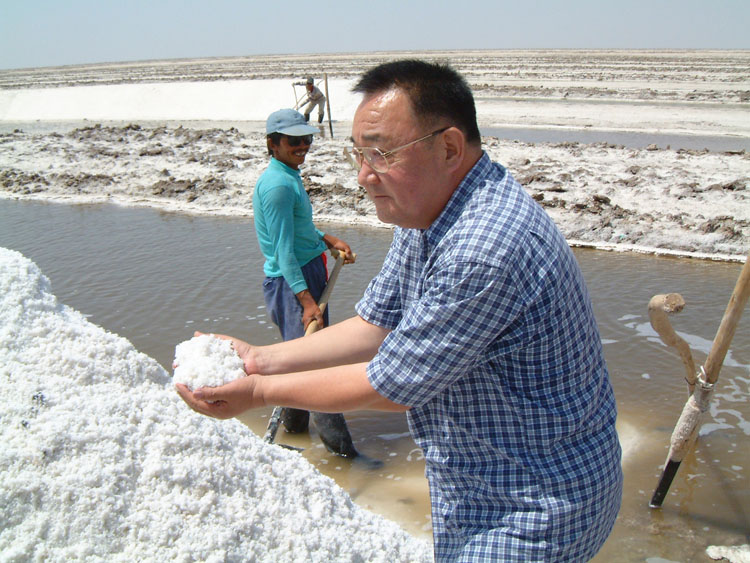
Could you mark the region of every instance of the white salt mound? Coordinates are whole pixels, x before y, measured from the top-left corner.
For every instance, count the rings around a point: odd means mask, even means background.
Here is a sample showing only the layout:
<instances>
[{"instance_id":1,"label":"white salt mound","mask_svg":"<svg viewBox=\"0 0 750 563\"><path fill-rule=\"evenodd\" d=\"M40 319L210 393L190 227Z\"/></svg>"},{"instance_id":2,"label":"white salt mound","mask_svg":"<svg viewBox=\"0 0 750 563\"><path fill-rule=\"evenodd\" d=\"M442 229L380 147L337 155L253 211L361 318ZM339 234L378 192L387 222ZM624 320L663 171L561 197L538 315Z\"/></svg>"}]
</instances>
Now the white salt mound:
<instances>
[{"instance_id":1,"label":"white salt mound","mask_svg":"<svg viewBox=\"0 0 750 563\"><path fill-rule=\"evenodd\" d=\"M229 340L221 339L212 335L204 334L192 338L177 345L175 349L174 372L173 378L175 383L184 383L189 389L193 390L203 387L216 387L245 376L242 361L234 350Z\"/></svg>"},{"instance_id":2,"label":"white salt mound","mask_svg":"<svg viewBox=\"0 0 750 563\"><path fill-rule=\"evenodd\" d=\"M263 442L237 420L218 421L192 413L179 398L166 371L124 339L88 322L81 314L57 302L48 282L36 265L15 251L0 248L0 465L0 561L305 561L432 561L431 545L406 533L397 524L358 507L345 492L296 453Z\"/></svg>"},{"instance_id":3,"label":"white salt mound","mask_svg":"<svg viewBox=\"0 0 750 563\"><path fill-rule=\"evenodd\" d=\"M739 546L709 546L706 550L707 555L712 559L717 560L726 560L732 563L750 563L750 544L747 544Z\"/></svg>"}]
</instances>

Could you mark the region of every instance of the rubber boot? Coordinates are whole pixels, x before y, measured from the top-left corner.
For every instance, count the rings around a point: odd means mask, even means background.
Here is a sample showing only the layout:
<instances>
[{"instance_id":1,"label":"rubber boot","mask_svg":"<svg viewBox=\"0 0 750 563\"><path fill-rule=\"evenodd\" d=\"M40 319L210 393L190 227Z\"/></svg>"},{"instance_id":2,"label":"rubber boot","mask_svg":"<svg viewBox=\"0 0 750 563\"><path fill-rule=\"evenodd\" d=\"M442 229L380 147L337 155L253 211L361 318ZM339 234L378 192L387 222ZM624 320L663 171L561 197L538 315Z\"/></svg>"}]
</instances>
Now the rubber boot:
<instances>
[{"instance_id":1,"label":"rubber boot","mask_svg":"<svg viewBox=\"0 0 750 563\"><path fill-rule=\"evenodd\" d=\"M323 121L323 116L324 118L323 114L319 114L318 119L318 123L322 123Z\"/></svg>"},{"instance_id":2,"label":"rubber boot","mask_svg":"<svg viewBox=\"0 0 750 563\"><path fill-rule=\"evenodd\" d=\"M308 411L304 410L289 408L283 408L281 414L280 419L285 428L287 433L300 433L304 432L308 429L310 414Z\"/></svg>"},{"instance_id":3,"label":"rubber boot","mask_svg":"<svg viewBox=\"0 0 750 563\"><path fill-rule=\"evenodd\" d=\"M359 455L353 445L352 439L347 427L343 414L338 413L334 414L326 413L313 412L312 417L313 423L319 434L321 440L329 452L348 458L353 458Z\"/></svg>"},{"instance_id":4,"label":"rubber boot","mask_svg":"<svg viewBox=\"0 0 750 563\"><path fill-rule=\"evenodd\" d=\"M304 116L305 121L308 122L309 122L310 115L309 113L305 113Z\"/></svg>"}]
</instances>

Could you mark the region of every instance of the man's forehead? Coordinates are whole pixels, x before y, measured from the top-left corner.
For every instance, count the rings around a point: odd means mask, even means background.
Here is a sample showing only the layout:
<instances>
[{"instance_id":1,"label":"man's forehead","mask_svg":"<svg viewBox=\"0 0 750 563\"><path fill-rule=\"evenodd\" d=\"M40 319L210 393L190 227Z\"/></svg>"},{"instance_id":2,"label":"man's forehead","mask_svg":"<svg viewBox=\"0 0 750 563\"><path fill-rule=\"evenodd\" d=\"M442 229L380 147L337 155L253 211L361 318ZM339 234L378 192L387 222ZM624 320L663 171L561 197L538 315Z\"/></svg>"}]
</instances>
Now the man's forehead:
<instances>
[{"instance_id":1,"label":"man's forehead","mask_svg":"<svg viewBox=\"0 0 750 563\"><path fill-rule=\"evenodd\" d=\"M360 131L359 135L359 141L366 142L376 143L383 140L388 138L387 134L383 133L379 131ZM349 140L353 143L357 142L352 134ZM353 134L355 133L356 125L353 129Z\"/></svg>"},{"instance_id":2,"label":"man's forehead","mask_svg":"<svg viewBox=\"0 0 750 563\"><path fill-rule=\"evenodd\" d=\"M382 140L389 140L393 135L394 129L400 129L414 121L408 98L403 91L394 88L389 90L373 94L362 100L355 114L353 124L353 135L357 135L360 141L376 142Z\"/></svg>"}]
</instances>

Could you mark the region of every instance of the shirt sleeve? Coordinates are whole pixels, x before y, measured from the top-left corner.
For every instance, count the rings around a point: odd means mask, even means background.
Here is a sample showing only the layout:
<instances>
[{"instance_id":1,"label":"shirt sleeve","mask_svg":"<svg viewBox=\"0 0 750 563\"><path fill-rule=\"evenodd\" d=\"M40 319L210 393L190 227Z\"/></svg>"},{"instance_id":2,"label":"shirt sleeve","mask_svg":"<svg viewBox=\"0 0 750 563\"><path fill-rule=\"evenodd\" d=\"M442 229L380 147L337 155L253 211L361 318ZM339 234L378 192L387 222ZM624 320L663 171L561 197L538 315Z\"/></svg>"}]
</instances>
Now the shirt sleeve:
<instances>
[{"instance_id":1,"label":"shirt sleeve","mask_svg":"<svg viewBox=\"0 0 750 563\"><path fill-rule=\"evenodd\" d=\"M295 236L294 217L294 208L297 196L292 188L284 185L279 185L267 191L264 200L264 207L263 212L276 255L275 258L283 276L295 294L308 288L296 257L294 245Z\"/></svg>"}]
</instances>

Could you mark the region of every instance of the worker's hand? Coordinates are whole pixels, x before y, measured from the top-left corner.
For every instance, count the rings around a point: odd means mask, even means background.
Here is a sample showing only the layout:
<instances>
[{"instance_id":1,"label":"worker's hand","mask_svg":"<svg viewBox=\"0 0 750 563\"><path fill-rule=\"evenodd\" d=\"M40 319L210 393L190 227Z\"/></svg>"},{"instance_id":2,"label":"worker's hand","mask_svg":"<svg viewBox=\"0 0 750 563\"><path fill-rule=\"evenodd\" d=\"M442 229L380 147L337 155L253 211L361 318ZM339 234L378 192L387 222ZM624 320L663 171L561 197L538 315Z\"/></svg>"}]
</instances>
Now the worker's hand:
<instances>
[{"instance_id":1,"label":"worker's hand","mask_svg":"<svg viewBox=\"0 0 750 563\"><path fill-rule=\"evenodd\" d=\"M220 419L226 419L234 417L249 409L265 406L256 385L261 376L257 375L243 377L219 387L205 387L192 391L184 384L176 384L177 391L181 398L195 411L201 414Z\"/></svg>"},{"instance_id":2,"label":"worker's hand","mask_svg":"<svg viewBox=\"0 0 750 563\"><path fill-rule=\"evenodd\" d=\"M353 252L348 244L342 240L330 234L326 234L323 239L328 248L337 250L344 253L344 264L355 263L356 256Z\"/></svg>"},{"instance_id":3,"label":"worker's hand","mask_svg":"<svg viewBox=\"0 0 750 563\"><path fill-rule=\"evenodd\" d=\"M346 249L348 250L339 250L343 252L344 252L344 264L350 264L355 263L356 259L356 254L352 252L350 248Z\"/></svg>"},{"instance_id":4,"label":"worker's hand","mask_svg":"<svg viewBox=\"0 0 750 563\"><path fill-rule=\"evenodd\" d=\"M310 292L306 289L296 294L299 301L303 308L302 324L305 330L312 321L317 321L319 329L324 327L324 323L323 314Z\"/></svg>"}]
</instances>

